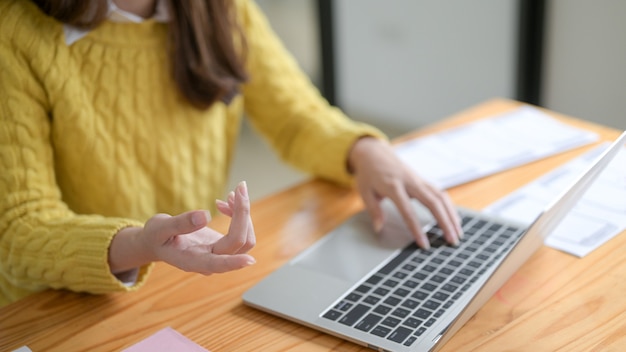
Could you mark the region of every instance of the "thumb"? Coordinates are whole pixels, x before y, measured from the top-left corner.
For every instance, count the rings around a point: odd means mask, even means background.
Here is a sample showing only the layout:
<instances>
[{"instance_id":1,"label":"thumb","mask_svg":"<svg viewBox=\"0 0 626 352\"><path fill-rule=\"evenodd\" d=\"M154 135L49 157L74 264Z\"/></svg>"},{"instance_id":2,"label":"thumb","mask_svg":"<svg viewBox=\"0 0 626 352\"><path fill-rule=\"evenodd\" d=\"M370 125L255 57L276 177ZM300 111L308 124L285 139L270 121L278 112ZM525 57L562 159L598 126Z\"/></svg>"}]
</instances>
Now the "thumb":
<instances>
[{"instance_id":1,"label":"thumb","mask_svg":"<svg viewBox=\"0 0 626 352\"><path fill-rule=\"evenodd\" d=\"M384 214L381 208L379 199L373 195L363 195L363 201L365 205L366 210L371 218L373 227L375 232L379 233L381 231L384 224Z\"/></svg>"},{"instance_id":2,"label":"thumb","mask_svg":"<svg viewBox=\"0 0 626 352\"><path fill-rule=\"evenodd\" d=\"M198 230L206 226L211 219L211 216L209 212L204 210L194 210L174 216L172 216L165 214L158 214L148 220L144 228L155 236L161 244L165 243L171 238L178 235L188 234Z\"/></svg>"}]
</instances>

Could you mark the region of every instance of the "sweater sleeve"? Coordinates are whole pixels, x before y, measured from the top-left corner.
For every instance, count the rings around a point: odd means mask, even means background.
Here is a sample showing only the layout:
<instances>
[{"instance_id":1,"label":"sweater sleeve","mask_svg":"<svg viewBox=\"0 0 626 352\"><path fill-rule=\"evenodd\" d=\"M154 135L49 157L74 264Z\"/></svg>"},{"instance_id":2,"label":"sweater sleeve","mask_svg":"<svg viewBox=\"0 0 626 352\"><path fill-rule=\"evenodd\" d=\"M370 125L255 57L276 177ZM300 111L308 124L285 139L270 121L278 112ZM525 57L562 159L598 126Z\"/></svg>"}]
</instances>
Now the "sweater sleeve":
<instances>
[{"instance_id":1,"label":"sweater sleeve","mask_svg":"<svg viewBox=\"0 0 626 352\"><path fill-rule=\"evenodd\" d=\"M329 105L303 72L272 30L263 14L254 2L245 0L241 2L239 9L239 17L247 39L247 66L250 78L243 88L245 108L252 125L258 130L285 161L302 170L317 176L345 184L349 183L351 179L347 171L346 164L349 151L354 142L361 136L374 136L380 138L386 138L377 128L352 121L338 109Z\"/></svg>"},{"instance_id":2,"label":"sweater sleeve","mask_svg":"<svg viewBox=\"0 0 626 352\"><path fill-rule=\"evenodd\" d=\"M5 14L4 20L0 22L0 270L0 305L13 301L30 293L48 288L66 289L95 293L131 290L139 286L145 279L149 266L140 269L137 281L134 285L126 286L111 273L108 264L108 248L113 237L122 227L142 225L138 222L126 219L74 214L62 200L62 194L55 181L54 160L54 151L51 140L52 108L47 100L46 90L41 82L40 63L52 59L52 51L45 51L45 45L36 44L42 41L16 13L11 16Z\"/></svg>"}]
</instances>

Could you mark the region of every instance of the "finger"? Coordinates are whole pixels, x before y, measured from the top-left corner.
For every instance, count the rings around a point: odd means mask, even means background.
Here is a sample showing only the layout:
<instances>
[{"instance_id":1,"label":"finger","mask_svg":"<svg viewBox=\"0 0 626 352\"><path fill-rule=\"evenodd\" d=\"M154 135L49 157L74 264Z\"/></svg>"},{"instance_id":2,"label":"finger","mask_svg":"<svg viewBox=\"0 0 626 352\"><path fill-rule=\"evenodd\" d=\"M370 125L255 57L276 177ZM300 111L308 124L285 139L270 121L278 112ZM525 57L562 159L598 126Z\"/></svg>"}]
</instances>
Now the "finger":
<instances>
[{"instance_id":1,"label":"finger","mask_svg":"<svg viewBox=\"0 0 626 352\"><path fill-rule=\"evenodd\" d=\"M233 255L212 255L208 256L208 260L206 261L204 269L196 270L196 271L206 275L217 273L222 273L237 270L255 264L256 262L255 258L247 254L237 254Z\"/></svg>"},{"instance_id":2,"label":"finger","mask_svg":"<svg viewBox=\"0 0 626 352\"><path fill-rule=\"evenodd\" d=\"M427 237L421 228L421 225L415 214L415 212L411 203L411 199L405 189L398 186L397 187L391 198L408 228L413 235L417 243L421 248L428 249L430 248L430 243Z\"/></svg>"},{"instance_id":3,"label":"finger","mask_svg":"<svg viewBox=\"0 0 626 352\"><path fill-rule=\"evenodd\" d=\"M234 208L235 197L235 193L234 191L230 191L227 198L228 203L232 210L233 207Z\"/></svg>"},{"instance_id":4,"label":"finger","mask_svg":"<svg viewBox=\"0 0 626 352\"><path fill-rule=\"evenodd\" d=\"M463 239L463 231L461 223L461 219L458 211L456 207L446 192L441 192L443 199L445 208L448 215L456 231L458 239Z\"/></svg>"},{"instance_id":5,"label":"finger","mask_svg":"<svg viewBox=\"0 0 626 352\"><path fill-rule=\"evenodd\" d=\"M252 249L256 244L256 237L254 227L251 219L249 216L248 223L248 230L246 238L246 243L242 246L238 252L239 253L245 253Z\"/></svg>"},{"instance_id":6,"label":"finger","mask_svg":"<svg viewBox=\"0 0 626 352\"><path fill-rule=\"evenodd\" d=\"M256 238L253 224L251 218L249 220L248 229L246 237L246 244L236 253L245 253L251 249L256 245ZM232 218L233 214L232 207L227 202L217 199L216 203L218 210L223 214L228 216Z\"/></svg>"},{"instance_id":7,"label":"finger","mask_svg":"<svg viewBox=\"0 0 626 352\"><path fill-rule=\"evenodd\" d=\"M371 219L374 230L378 233L381 231L384 224L384 214L380 206L380 198L373 192L365 191L360 192L366 209Z\"/></svg>"},{"instance_id":8,"label":"finger","mask_svg":"<svg viewBox=\"0 0 626 352\"><path fill-rule=\"evenodd\" d=\"M439 226L442 230L445 238L447 242L454 245L458 245L461 231L457 212L450 199L437 189L428 184L424 184L423 192L408 192L413 195L429 209L435 218Z\"/></svg>"},{"instance_id":9,"label":"finger","mask_svg":"<svg viewBox=\"0 0 626 352\"><path fill-rule=\"evenodd\" d=\"M216 201L216 206L218 210L221 213L227 216L232 217L233 215L232 207L226 202L222 200L218 199Z\"/></svg>"},{"instance_id":10,"label":"finger","mask_svg":"<svg viewBox=\"0 0 626 352\"><path fill-rule=\"evenodd\" d=\"M241 248L245 246L248 234L250 207L247 189L245 182L241 182L236 189L233 210L233 214L227 235L216 242L213 248L213 252L217 254L228 254L237 253Z\"/></svg>"},{"instance_id":11,"label":"finger","mask_svg":"<svg viewBox=\"0 0 626 352\"><path fill-rule=\"evenodd\" d=\"M159 243L163 244L168 241L173 237L177 235L186 234L196 231L206 226L211 219L211 216L209 212L204 210L194 210L174 216L172 216L165 214L158 214L147 221L144 231L152 232L157 238Z\"/></svg>"}]
</instances>

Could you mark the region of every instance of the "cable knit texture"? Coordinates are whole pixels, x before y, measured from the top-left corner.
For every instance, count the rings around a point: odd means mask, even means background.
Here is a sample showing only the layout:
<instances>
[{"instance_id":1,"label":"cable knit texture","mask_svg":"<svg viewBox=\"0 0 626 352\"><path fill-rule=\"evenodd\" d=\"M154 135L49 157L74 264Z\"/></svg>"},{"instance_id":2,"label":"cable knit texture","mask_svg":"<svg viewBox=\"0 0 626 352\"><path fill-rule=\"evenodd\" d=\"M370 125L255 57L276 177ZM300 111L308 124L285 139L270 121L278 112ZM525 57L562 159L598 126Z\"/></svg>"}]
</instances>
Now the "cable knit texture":
<instances>
[{"instance_id":1,"label":"cable knit texture","mask_svg":"<svg viewBox=\"0 0 626 352\"><path fill-rule=\"evenodd\" d=\"M230 164L244 109L255 127L285 161L311 174L345 184L351 182L344 166L351 143L364 134L385 137L372 127L354 122L326 103L282 46L255 4L247 0L237 1L238 16L248 40L247 67L252 79L242 88L242 94L229 105L217 103L207 110L197 110L182 99L171 79L166 45L167 25L150 20L140 23L104 23L70 47L64 43L62 24L44 15L30 2L22 0L0 0L0 192L0 306L46 288L66 289L95 293L135 290L146 280L150 265L140 269L136 284L127 287L111 274L107 262L108 247L114 234L123 227L140 226L151 216L160 212L175 214L194 209L214 209L214 199L223 197Z\"/></svg>"}]
</instances>

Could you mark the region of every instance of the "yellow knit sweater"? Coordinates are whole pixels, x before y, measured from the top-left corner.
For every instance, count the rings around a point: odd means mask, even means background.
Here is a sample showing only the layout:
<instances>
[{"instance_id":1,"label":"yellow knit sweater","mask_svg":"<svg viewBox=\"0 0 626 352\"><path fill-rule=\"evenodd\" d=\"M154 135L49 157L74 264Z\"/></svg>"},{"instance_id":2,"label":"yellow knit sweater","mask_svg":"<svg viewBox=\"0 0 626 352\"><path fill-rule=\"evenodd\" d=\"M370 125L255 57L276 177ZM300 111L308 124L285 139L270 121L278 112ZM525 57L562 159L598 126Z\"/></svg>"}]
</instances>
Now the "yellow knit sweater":
<instances>
[{"instance_id":1,"label":"yellow knit sweater","mask_svg":"<svg viewBox=\"0 0 626 352\"><path fill-rule=\"evenodd\" d=\"M350 145L361 135L382 135L374 128L353 122L325 102L281 45L254 3L244 0L237 2L238 15L248 40L247 68L252 78L242 89L242 94L229 105L217 103L205 111L194 109L181 98L170 77L166 43L167 25L150 20L140 23L120 23L106 22L72 45L66 46L62 24L44 15L28 0L0 0L0 306L46 288L102 293L137 289L145 280L150 266L141 268L136 285L127 287L111 274L106 260L110 240L119 229L131 225L140 225L157 212L175 214L194 209L214 209L214 199L223 197L230 164L244 109L251 122L285 161L313 175L344 183L349 182L345 162Z\"/></svg>"}]
</instances>

